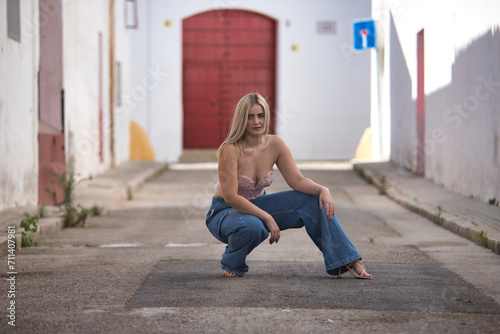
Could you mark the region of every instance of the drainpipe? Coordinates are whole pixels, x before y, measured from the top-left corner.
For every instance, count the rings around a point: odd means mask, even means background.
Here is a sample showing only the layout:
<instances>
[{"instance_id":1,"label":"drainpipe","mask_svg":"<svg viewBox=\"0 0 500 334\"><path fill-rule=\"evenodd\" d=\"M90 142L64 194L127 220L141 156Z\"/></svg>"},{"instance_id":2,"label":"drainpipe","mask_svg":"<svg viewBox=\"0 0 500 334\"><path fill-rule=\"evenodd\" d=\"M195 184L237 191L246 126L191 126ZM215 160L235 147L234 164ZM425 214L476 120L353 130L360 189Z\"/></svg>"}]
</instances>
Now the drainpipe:
<instances>
[{"instance_id":1,"label":"drainpipe","mask_svg":"<svg viewBox=\"0 0 500 334\"><path fill-rule=\"evenodd\" d=\"M109 58L109 77L110 81L109 90L109 101L110 123L109 127L110 139L110 148L111 168L115 168L115 142L114 119L115 91L115 35L114 4L114 0L109 0Z\"/></svg>"}]
</instances>

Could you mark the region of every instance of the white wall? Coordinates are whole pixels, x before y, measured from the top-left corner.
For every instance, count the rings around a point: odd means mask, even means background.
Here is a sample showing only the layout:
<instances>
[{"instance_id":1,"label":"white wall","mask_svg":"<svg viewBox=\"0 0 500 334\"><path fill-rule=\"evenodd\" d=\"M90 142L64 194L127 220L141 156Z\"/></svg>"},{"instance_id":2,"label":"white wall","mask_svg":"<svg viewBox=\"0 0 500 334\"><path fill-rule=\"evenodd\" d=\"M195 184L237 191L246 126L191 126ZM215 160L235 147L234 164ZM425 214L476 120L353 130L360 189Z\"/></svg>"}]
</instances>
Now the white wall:
<instances>
[{"instance_id":1,"label":"white wall","mask_svg":"<svg viewBox=\"0 0 500 334\"><path fill-rule=\"evenodd\" d=\"M185 2L171 0L161 1L139 1L139 29L131 33L133 68L130 98L132 109L132 118L145 128L150 138L157 160L166 161L177 161L182 151L182 19L201 12L216 9L240 9L256 11L277 20L278 48L277 57L277 121L276 132L286 140L297 160L314 159L346 159L354 157L356 148L365 128L370 126L370 53L353 53L351 49L352 39L351 24L354 19L367 18L371 12L371 0L361 0L353 2L338 0L317 0L313 1L285 0L268 1L262 0L242 0L228 1L196 0ZM333 35L317 35L316 22L320 20L333 20L337 22L337 33ZM146 84L152 72L156 73L154 86ZM300 44L300 51L294 53L291 49L291 44ZM172 20L174 26L168 27L164 26L164 20Z\"/></svg>"},{"instance_id":2,"label":"white wall","mask_svg":"<svg viewBox=\"0 0 500 334\"><path fill-rule=\"evenodd\" d=\"M392 106L392 120L401 124L392 124L392 160L414 168L415 140L415 104L417 82L416 73L416 35L423 27L425 36L426 149L425 154L425 173L426 177L458 193L486 200L500 196L500 60L498 56L500 52L500 2L492 0L485 0L472 2L464 0L451 1L419 1L404 0L389 2L377 1L386 12L391 10L394 20L394 28L386 42L390 39L391 56L397 64L391 65L391 83L383 89L390 89ZM408 79L411 84L411 104L409 96ZM400 45L400 52L395 37L393 32L397 33L397 41ZM407 71L400 71L406 65Z\"/></svg>"},{"instance_id":3,"label":"white wall","mask_svg":"<svg viewBox=\"0 0 500 334\"><path fill-rule=\"evenodd\" d=\"M388 28L390 43L390 47L387 49L389 61L388 62L389 66L388 70L391 84L389 97L390 99L390 108L394 111L391 115L391 130L392 136L390 156L392 160L398 162L408 169L412 169L415 150L417 144L416 139L416 108L415 101L412 96L412 86L417 84L411 80L410 71L406 62L398 34L394 25L394 21L390 20Z\"/></svg>"},{"instance_id":4,"label":"white wall","mask_svg":"<svg viewBox=\"0 0 500 334\"><path fill-rule=\"evenodd\" d=\"M109 134L110 130L109 107L109 10L108 1L92 0L90 1L66 1L63 6L63 35L64 71L63 78L65 93L65 105L67 149L67 157L75 160L75 170L83 176L101 173L110 166L110 155ZM99 32L102 32L102 103L104 138L103 148L105 157L104 162L100 163L99 152L100 143L99 134Z\"/></svg>"},{"instance_id":5,"label":"white wall","mask_svg":"<svg viewBox=\"0 0 500 334\"><path fill-rule=\"evenodd\" d=\"M110 70L109 1L92 0L90 1L65 1L63 6L64 48L64 75L66 122L67 155L75 160L75 171L83 176L100 174L111 167L111 151L110 147L111 133L110 106ZM130 90L130 56L129 33L124 24L124 12L125 0L116 0L115 5L115 61L121 62L122 74L122 91L126 92ZM115 166L128 160L130 155L129 141L130 113L129 106L124 103L114 109ZM104 160L100 161L99 116L99 33L102 33L102 48L101 52L102 62L101 76L102 82L101 92L102 96L103 130L103 144Z\"/></svg>"},{"instance_id":6,"label":"white wall","mask_svg":"<svg viewBox=\"0 0 500 334\"><path fill-rule=\"evenodd\" d=\"M130 30L125 27L125 4L126 0L115 0L115 62L119 62L121 65L121 105L115 104L114 122L115 124L115 158L116 166L130 159L130 106L126 103L124 98L125 93L130 92L131 86L131 62ZM118 85L117 79L114 85ZM116 95L115 100L120 99Z\"/></svg>"},{"instance_id":7,"label":"white wall","mask_svg":"<svg viewBox=\"0 0 500 334\"><path fill-rule=\"evenodd\" d=\"M37 75L39 64L38 1L20 1L21 29L21 41L17 42L7 37L7 11L6 0L0 0L0 59L0 210L11 207L37 204L38 188L38 89Z\"/></svg>"},{"instance_id":8,"label":"white wall","mask_svg":"<svg viewBox=\"0 0 500 334\"><path fill-rule=\"evenodd\" d=\"M66 157L76 159L76 172L85 176L90 174L96 175L109 169L111 162L110 154L109 79L109 1L94 0L90 1L63 1L63 78L65 93L65 111ZM17 42L7 37L7 9L6 0L0 0L0 29L0 210L15 206L36 205L38 201L38 78L40 56L39 51L39 24L38 1L30 0L20 1L21 23L21 41ZM130 48L128 31L123 23L125 0L115 0L115 50L116 60L122 62L122 91L126 92L130 90ZM130 155L129 138L130 109L124 104L114 110L115 163L119 164L128 160ZM99 137L98 32L102 32L102 100L104 144L104 162L99 161Z\"/></svg>"}]
</instances>

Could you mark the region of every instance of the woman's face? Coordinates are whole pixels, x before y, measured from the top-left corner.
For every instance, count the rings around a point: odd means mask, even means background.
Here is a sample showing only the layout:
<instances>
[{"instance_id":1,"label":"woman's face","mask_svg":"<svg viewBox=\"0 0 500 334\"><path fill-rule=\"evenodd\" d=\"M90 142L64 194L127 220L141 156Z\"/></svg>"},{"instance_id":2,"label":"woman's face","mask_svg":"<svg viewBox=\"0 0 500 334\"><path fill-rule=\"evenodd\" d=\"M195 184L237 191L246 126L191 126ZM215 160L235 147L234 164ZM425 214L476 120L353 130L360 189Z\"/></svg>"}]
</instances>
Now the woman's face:
<instances>
[{"instance_id":1,"label":"woman's face","mask_svg":"<svg viewBox=\"0 0 500 334\"><path fill-rule=\"evenodd\" d=\"M264 127L265 119L265 114L263 108L257 104L250 107L247 122L246 133L250 135L262 135Z\"/></svg>"}]
</instances>

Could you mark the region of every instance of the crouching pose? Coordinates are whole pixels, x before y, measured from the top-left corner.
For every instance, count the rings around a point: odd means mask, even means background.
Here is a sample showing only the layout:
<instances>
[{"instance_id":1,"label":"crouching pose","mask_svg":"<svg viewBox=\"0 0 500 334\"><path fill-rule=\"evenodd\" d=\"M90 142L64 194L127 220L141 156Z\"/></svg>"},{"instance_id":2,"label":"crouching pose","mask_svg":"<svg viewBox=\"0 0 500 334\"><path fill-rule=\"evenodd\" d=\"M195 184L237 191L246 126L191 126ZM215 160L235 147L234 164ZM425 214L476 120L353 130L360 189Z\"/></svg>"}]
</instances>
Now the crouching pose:
<instances>
[{"instance_id":1,"label":"crouching pose","mask_svg":"<svg viewBox=\"0 0 500 334\"><path fill-rule=\"evenodd\" d=\"M332 196L328 189L303 176L297 168L289 149L280 137L267 134L270 120L269 108L264 98L258 94L248 94L241 99L236 108L229 136L219 148L218 182L206 220L206 225L213 236L227 245L221 261L222 268L226 277L242 277L249 271L245 260L247 255L270 235L269 244L280 241L280 232L287 229L304 227L310 237L323 254L327 273L339 277L347 271L357 278L371 279L372 275L368 274L360 261L361 256L346 235L335 215ZM273 168L275 164L292 190L268 194L263 190L273 182Z\"/></svg>"}]
</instances>

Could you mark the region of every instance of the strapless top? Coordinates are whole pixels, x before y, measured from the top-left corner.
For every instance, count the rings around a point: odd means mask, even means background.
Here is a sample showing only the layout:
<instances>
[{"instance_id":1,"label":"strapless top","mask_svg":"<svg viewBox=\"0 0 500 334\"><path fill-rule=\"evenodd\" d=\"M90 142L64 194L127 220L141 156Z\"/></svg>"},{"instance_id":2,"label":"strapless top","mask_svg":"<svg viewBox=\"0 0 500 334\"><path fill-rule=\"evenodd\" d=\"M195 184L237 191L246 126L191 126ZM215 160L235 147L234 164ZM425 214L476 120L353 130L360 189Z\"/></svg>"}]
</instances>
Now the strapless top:
<instances>
[{"instance_id":1,"label":"strapless top","mask_svg":"<svg viewBox=\"0 0 500 334\"><path fill-rule=\"evenodd\" d=\"M254 199L258 197L264 193L264 188L270 186L273 180L273 170L271 170L259 180L256 182L251 178L245 175L237 175L238 181L238 194L244 197L249 200ZM222 191L218 182L215 186L216 190L222 195Z\"/></svg>"}]
</instances>

